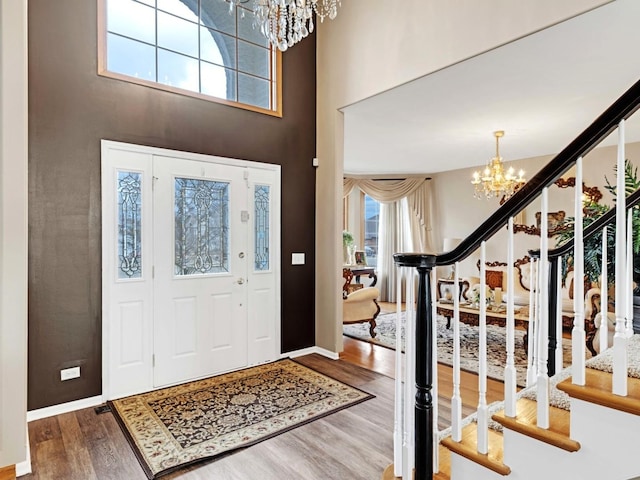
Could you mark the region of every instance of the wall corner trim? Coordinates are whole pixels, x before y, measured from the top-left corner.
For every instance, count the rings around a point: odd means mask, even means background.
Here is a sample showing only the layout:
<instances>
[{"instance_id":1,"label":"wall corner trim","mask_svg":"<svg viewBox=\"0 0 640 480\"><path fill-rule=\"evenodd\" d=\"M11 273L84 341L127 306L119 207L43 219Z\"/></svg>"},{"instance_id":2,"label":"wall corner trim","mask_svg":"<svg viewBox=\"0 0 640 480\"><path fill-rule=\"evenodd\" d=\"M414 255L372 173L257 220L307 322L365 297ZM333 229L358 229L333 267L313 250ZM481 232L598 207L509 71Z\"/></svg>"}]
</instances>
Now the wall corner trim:
<instances>
[{"instance_id":1,"label":"wall corner trim","mask_svg":"<svg viewBox=\"0 0 640 480\"><path fill-rule=\"evenodd\" d=\"M27 413L27 422L29 422L53 416L71 412L78 410L97 406L106 402L102 395L99 395L65 403L51 406L29 411Z\"/></svg>"},{"instance_id":2,"label":"wall corner trim","mask_svg":"<svg viewBox=\"0 0 640 480\"><path fill-rule=\"evenodd\" d=\"M339 360L339 354L323 348L315 346L308 348L287 352L281 354L281 358L293 358L311 354L316 353L326 357L333 360Z\"/></svg>"}]
</instances>

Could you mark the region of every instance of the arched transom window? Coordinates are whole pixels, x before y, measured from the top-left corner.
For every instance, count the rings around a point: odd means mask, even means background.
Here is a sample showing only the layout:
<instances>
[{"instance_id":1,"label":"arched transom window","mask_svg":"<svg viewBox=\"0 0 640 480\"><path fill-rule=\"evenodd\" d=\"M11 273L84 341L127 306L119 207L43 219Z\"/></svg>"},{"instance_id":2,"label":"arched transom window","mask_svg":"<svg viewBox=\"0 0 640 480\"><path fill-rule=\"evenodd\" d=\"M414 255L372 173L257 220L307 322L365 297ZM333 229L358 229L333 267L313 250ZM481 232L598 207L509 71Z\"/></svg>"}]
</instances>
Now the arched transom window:
<instances>
[{"instance_id":1,"label":"arched transom window","mask_svg":"<svg viewBox=\"0 0 640 480\"><path fill-rule=\"evenodd\" d=\"M101 14L99 20L101 34L99 74L221 102L280 116L279 87L280 56L258 30L253 28L252 1L230 10L229 3L222 0L100 0L99 5Z\"/></svg>"}]
</instances>

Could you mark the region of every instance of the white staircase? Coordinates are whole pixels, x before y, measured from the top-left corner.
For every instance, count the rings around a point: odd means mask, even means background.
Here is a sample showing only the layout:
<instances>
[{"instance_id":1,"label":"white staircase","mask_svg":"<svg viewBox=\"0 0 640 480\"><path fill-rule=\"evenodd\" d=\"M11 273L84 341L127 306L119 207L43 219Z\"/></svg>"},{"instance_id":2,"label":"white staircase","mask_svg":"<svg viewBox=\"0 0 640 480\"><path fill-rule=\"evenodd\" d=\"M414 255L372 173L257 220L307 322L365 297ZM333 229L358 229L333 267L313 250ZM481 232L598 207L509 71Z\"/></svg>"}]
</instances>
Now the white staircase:
<instances>
[{"instance_id":1,"label":"white staircase","mask_svg":"<svg viewBox=\"0 0 640 480\"><path fill-rule=\"evenodd\" d=\"M399 342L396 349L396 386L394 436L394 463L385 470L381 479L426 480L430 479L479 480L505 478L521 480L640 480L640 335L634 335L632 289L634 222L631 212L640 205L640 189L630 194L624 181L625 161L625 121L640 107L640 80L458 246L452 251L439 254L397 253L393 257L399 269L398 289L405 284L407 305L416 305L416 309L407 308L406 355L401 354ZM433 330L436 319L435 267L454 264L454 278L458 278L458 262L480 249L480 266L485 266L485 242L507 225L508 237L505 249L508 265L513 265L514 239L513 217L540 196L540 218L548 217L548 188L560 175L575 166L574 239L550 252L546 221L541 224L540 247L533 269L536 273L529 304L529 358L526 390L517 392L514 362L514 295L508 296L506 307L506 353L504 403L486 404L487 382L485 276L480 272L478 375L478 409L472 417L462 418L460 396L459 282L454 282L453 339L453 395L451 399L451 426L445 432L437 429L437 344ZM560 283L559 255L572 255L574 278L584 278L584 238L615 220L615 272L609 272L615 283L615 330L612 347L607 349L608 315L585 319L585 295L581 281L574 283L574 321L571 333L571 367L550 379L547 374L550 363L562 364L562 348L548 349L562 336L561 325L556 321L561 310ZM617 129L618 134L616 198L615 207L583 230L582 177L582 157ZM585 349L585 320L601 328L597 341L603 353L587 361ZM513 291L513 269L508 269L506 292ZM603 267L602 285L611 285ZM599 309L607 311L606 295ZM417 272L418 292L414 292Z\"/></svg>"},{"instance_id":2,"label":"white staircase","mask_svg":"<svg viewBox=\"0 0 640 480\"><path fill-rule=\"evenodd\" d=\"M502 426L502 433L494 432L488 455L477 455L474 432L475 424L467 426L466 442L453 442L449 436L441 442L451 450L450 465L444 467L437 478L485 480L503 478L526 480L542 479L551 480L579 479L584 480L628 480L640 476L640 456L638 450L638 433L640 429L640 379L628 378L628 395L623 397L611 393L612 383L611 374L587 368L585 386L573 385L570 377L558 383L558 389L568 394L570 398L570 411L550 406L550 425L548 429L542 429L536 426L536 402L525 398L517 400L517 416L507 417L502 409L491 417Z\"/></svg>"}]
</instances>

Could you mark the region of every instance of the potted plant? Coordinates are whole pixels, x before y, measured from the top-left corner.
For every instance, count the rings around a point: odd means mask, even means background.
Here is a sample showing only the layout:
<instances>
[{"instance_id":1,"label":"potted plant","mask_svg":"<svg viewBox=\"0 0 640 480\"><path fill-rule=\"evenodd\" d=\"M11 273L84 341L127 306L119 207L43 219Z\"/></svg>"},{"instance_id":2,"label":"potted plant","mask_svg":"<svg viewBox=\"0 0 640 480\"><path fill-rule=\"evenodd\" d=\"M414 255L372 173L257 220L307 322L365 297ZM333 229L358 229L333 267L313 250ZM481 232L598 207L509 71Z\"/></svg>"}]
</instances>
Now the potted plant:
<instances>
[{"instance_id":1,"label":"potted plant","mask_svg":"<svg viewBox=\"0 0 640 480\"><path fill-rule=\"evenodd\" d=\"M634 286L633 293L634 315L633 324L635 333L640 333L640 210L634 206L632 213L633 236L632 240L633 252L633 276ZM594 283L600 282L602 261L602 231L584 239L584 270L589 282ZM614 278L612 274L615 270L615 224L607 227L607 257L608 285L600 288L608 288L613 284ZM584 204L584 210L583 226L587 226L609 210L609 206L590 201ZM625 197L634 192L640 187L640 180L636 169L627 158L625 162ZM563 222L558 237L557 244L560 245L574 236L574 217L567 217ZM573 255L568 255L562 258L562 278L566 278L567 272L573 267ZM614 195L614 202L617 195L617 188L605 177L606 184L605 188ZM617 167L613 168L617 177Z\"/></svg>"},{"instance_id":2,"label":"potted plant","mask_svg":"<svg viewBox=\"0 0 640 480\"><path fill-rule=\"evenodd\" d=\"M343 260L345 265L351 265L354 263L353 258L353 254L355 251L354 237L349 231L345 230L343 232Z\"/></svg>"}]
</instances>

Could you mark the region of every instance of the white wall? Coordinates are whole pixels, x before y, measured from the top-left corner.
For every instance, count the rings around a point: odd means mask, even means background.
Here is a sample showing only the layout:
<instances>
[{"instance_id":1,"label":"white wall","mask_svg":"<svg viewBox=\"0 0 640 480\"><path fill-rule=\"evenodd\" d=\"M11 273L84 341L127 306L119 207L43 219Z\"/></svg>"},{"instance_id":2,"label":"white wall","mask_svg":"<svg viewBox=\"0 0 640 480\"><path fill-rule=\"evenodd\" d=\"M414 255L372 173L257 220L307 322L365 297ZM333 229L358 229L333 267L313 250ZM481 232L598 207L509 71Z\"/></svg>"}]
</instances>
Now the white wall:
<instances>
[{"instance_id":1,"label":"white wall","mask_svg":"<svg viewBox=\"0 0 640 480\"><path fill-rule=\"evenodd\" d=\"M0 124L0 336L0 466L15 464L24 461L26 456L27 314L27 133L27 0L3 0L0 4L0 102L2 109Z\"/></svg>"},{"instance_id":2,"label":"white wall","mask_svg":"<svg viewBox=\"0 0 640 480\"><path fill-rule=\"evenodd\" d=\"M516 2L508 0L404 0L400 3L386 0L345 0L336 19L319 24L317 39L317 153L320 163L317 173L316 332L316 345L332 351L342 351L342 337L339 272L342 259L341 247L343 150L343 119L339 108L445 67L608 2L600 0L523 0Z\"/></svg>"}]
</instances>

